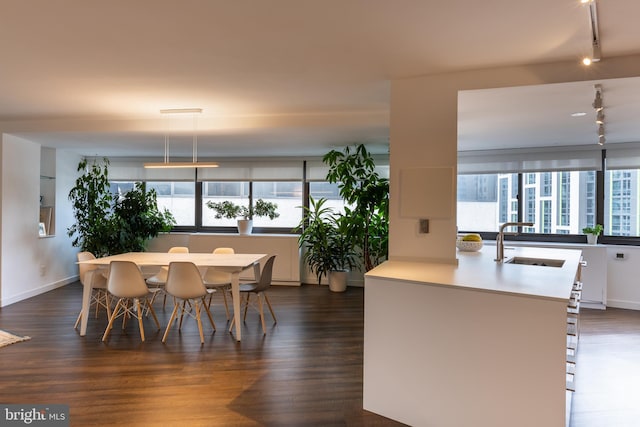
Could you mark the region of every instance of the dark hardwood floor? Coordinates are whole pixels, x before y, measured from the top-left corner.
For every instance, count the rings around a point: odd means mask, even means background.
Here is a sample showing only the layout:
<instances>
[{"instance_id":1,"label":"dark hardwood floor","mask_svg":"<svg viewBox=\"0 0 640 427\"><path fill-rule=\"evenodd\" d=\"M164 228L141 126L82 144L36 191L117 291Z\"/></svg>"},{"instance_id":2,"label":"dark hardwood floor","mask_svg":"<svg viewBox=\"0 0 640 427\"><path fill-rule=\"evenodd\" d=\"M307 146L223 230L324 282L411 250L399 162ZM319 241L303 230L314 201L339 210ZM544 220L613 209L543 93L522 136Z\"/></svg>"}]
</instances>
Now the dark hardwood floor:
<instances>
[{"instance_id":1,"label":"dark hardwood floor","mask_svg":"<svg viewBox=\"0 0 640 427\"><path fill-rule=\"evenodd\" d=\"M212 334L208 321L204 320L205 344L201 346L195 320L186 319L181 333L172 328L166 344L161 342L164 330L156 331L150 318L144 321L147 342L141 343L136 322L129 322L124 334L118 321L106 345L100 341L107 321L103 311L98 319L90 317L87 335L83 338L73 327L80 306L82 288L78 283L0 309L0 329L32 337L29 341L0 348L0 403L70 404L71 426L120 424L159 426L305 426L396 426L403 425L362 409L363 293L362 288L350 288L343 294L331 293L328 288L309 285L298 287L272 287L269 296L279 321L274 326L267 311L267 335L263 336L257 312L250 312L243 329L243 341L238 344L228 332L221 298L214 300L214 317L218 331ZM162 328L166 325L172 309L155 304Z\"/></svg>"},{"instance_id":2,"label":"dark hardwood floor","mask_svg":"<svg viewBox=\"0 0 640 427\"><path fill-rule=\"evenodd\" d=\"M333 294L325 287L307 285L300 287L272 287L270 295L279 323L273 326L267 313L268 334L263 336L257 314L250 313L243 330L243 341L239 345L227 331L224 308L218 303L213 315L219 330L213 334L205 321L205 344L201 346L195 321L186 320L182 333L172 329L166 344L161 343L163 331L155 331L152 320L144 320L148 340L141 344L136 322L130 322L124 332L116 325L107 344L100 342L106 323L104 312L95 320L92 311L87 335L81 338L73 326L80 306L81 285L74 284L0 309L0 328L33 339L0 349L0 402L28 404L69 403L71 425L214 426L396 426L403 425L362 409L363 288L349 288L345 294ZM640 312L610 309L606 311L584 310L571 427L640 426ZM156 303L160 324L165 326L171 311Z\"/></svg>"}]
</instances>

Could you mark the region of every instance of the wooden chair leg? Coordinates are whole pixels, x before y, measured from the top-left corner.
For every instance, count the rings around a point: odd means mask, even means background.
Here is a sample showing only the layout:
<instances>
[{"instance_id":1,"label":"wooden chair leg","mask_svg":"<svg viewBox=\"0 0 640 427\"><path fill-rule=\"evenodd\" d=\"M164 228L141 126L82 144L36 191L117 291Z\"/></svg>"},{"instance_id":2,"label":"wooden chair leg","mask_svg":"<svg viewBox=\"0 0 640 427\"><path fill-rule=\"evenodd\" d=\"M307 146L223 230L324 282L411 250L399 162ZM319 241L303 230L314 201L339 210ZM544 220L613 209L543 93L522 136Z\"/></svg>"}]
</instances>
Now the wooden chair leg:
<instances>
[{"instance_id":1,"label":"wooden chair leg","mask_svg":"<svg viewBox=\"0 0 640 427\"><path fill-rule=\"evenodd\" d=\"M263 304L264 306L263 299L263 295L264 294L260 293L257 295L258 301L258 307L262 328L263 330L263 334L266 335L266 328L265 324L264 315Z\"/></svg>"},{"instance_id":2,"label":"wooden chair leg","mask_svg":"<svg viewBox=\"0 0 640 427\"><path fill-rule=\"evenodd\" d=\"M223 287L221 293L222 291L223 298L226 314L227 320L231 319L230 318L230 313L227 298L227 290L224 288Z\"/></svg>"},{"instance_id":3,"label":"wooden chair leg","mask_svg":"<svg viewBox=\"0 0 640 427\"><path fill-rule=\"evenodd\" d=\"M81 320L82 314L83 313L82 310L81 310L78 316L74 326L74 330L75 328L76 330Z\"/></svg>"},{"instance_id":4,"label":"wooden chair leg","mask_svg":"<svg viewBox=\"0 0 640 427\"><path fill-rule=\"evenodd\" d=\"M105 301L106 309L108 317L110 317L111 313L111 309L110 305L111 303L109 295L109 292L105 290Z\"/></svg>"},{"instance_id":5,"label":"wooden chair leg","mask_svg":"<svg viewBox=\"0 0 640 427\"><path fill-rule=\"evenodd\" d=\"M266 292L263 292L264 298L266 302L273 319L274 323L277 323L277 321L276 317L269 300L267 295Z\"/></svg>"},{"instance_id":6,"label":"wooden chair leg","mask_svg":"<svg viewBox=\"0 0 640 427\"><path fill-rule=\"evenodd\" d=\"M179 304L178 303L174 303L174 308L171 315L170 319L168 323L164 334L162 340L163 344L165 342L172 324L174 319L176 318L176 315L179 308Z\"/></svg>"},{"instance_id":7,"label":"wooden chair leg","mask_svg":"<svg viewBox=\"0 0 640 427\"><path fill-rule=\"evenodd\" d=\"M113 325L113 323L118 313L121 306L122 300L119 299L109 320L109 322L105 330L105 332L102 339L103 343L107 338Z\"/></svg>"},{"instance_id":8,"label":"wooden chair leg","mask_svg":"<svg viewBox=\"0 0 640 427\"><path fill-rule=\"evenodd\" d=\"M177 329L181 330L182 322L183 322L184 314L186 306L186 300L183 300L181 312L179 323L179 328Z\"/></svg>"},{"instance_id":9,"label":"wooden chair leg","mask_svg":"<svg viewBox=\"0 0 640 427\"><path fill-rule=\"evenodd\" d=\"M145 300L145 304L148 311L149 312L151 313L153 320L154 318L155 323L157 326L158 330L160 330L160 325L154 310L150 302L146 297Z\"/></svg>"},{"instance_id":10,"label":"wooden chair leg","mask_svg":"<svg viewBox=\"0 0 640 427\"><path fill-rule=\"evenodd\" d=\"M243 321L246 321L246 319L248 308L249 303L250 293L247 292L246 295L246 297L244 311Z\"/></svg>"},{"instance_id":11,"label":"wooden chair leg","mask_svg":"<svg viewBox=\"0 0 640 427\"><path fill-rule=\"evenodd\" d=\"M195 307L195 314L199 332L201 343L202 344L204 344L204 340L202 328L202 324L200 314L200 304L196 302L194 303Z\"/></svg>"},{"instance_id":12,"label":"wooden chair leg","mask_svg":"<svg viewBox=\"0 0 640 427\"><path fill-rule=\"evenodd\" d=\"M130 314L129 310L129 301L127 298L124 303L123 321L122 324L122 330L124 330L126 326L126 322Z\"/></svg>"},{"instance_id":13,"label":"wooden chair leg","mask_svg":"<svg viewBox=\"0 0 640 427\"><path fill-rule=\"evenodd\" d=\"M143 323L143 313L142 306L138 300L134 300L134 302L137 308L139 328L142 342L146 341L145 340L145 337Z\"/></svg>"},{"instance_id":14,"label":"wooden chair leg","mask_svg":"<svg viewBox=\"0 0 640 427\"><path fill-rule=\"evenodd\" d=\"M210 311L209 307L205 302L205 297L203 297L202 300L203 307L204 307L208 317L211 325L214 331L216 330L215 322L214 321Z\"/></svg>"}]
</instances>

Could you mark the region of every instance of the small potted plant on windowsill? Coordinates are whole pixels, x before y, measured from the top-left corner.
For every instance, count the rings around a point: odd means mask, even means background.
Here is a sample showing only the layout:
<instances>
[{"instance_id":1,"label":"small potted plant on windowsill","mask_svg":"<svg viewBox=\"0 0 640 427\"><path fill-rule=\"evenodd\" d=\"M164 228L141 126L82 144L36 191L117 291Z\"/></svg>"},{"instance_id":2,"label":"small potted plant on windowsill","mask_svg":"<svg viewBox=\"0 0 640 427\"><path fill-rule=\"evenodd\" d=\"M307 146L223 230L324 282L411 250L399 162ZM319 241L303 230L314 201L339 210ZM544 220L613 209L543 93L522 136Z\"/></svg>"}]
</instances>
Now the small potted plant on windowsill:
<instances>
[{"instance_id":1,"label":"small potted plant on windowsill","mask_svg":"<svg viewBox=\"0 0 640 427\"><path fill-rule=\"evenodd\" d=\"M252 221L254 217L268 217L272 220L280 216L277 212L277 204L271 202L267 202L262 199L258 199L253 206L238 205L230 201L217 202L207 201L207 207L215 211L215 218L219 219L223 218L232 219L237 218L239 234L244 235L251 234L253 225Z\"/></svg>"},{"instance_id":2,"label":"small potted plant on windowsill","mask_svg":"<svg viewBox=\"0 0 640 427\"><path fill-rule=\"evenodd\" d=\"M593 245L597 244L597 240L599 235L601 234L603 230L603 226L601 224L597 224L593 227L586 227L582 229L582 232L586 234L587 238L587 243Z\"/></svg>"}]
</instances>

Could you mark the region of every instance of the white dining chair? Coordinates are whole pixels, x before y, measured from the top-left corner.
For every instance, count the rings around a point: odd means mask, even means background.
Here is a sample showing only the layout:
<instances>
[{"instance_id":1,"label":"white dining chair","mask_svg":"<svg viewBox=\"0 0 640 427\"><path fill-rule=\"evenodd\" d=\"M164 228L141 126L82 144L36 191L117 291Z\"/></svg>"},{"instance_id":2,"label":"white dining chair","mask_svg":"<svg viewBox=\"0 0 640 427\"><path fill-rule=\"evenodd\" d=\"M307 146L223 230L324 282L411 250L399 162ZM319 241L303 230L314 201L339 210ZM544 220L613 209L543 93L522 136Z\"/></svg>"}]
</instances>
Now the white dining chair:
<instances>
[{"instance_id":1,"label":"white dining chair","mask_svg":"<svg viewBox=\"0 0 640 427\"><path fill-rule=\"evenodd\" d=\"M150 301L149 297L150 293L141 271L137 265L131 261L113 261L110 263L107 284L107 288L110 294L118 299L115 307L113 310L103 336L102 341L106 341L113 326L115 319L120 316L123 316L122 329L124 330L127 318L132 317L138 319L141 340L145 342L145 336L143 322L143 313L146 309L151 314L159 331L160 326L157 318Z\"/></svg>"},{"instance_id":2,"label":"white dining chair","mask_svg":"<svg viewBox=\"0 0 640 427\"><path fill-rule=\"evenodd\" d=\"M107 313L107 317L110 317L111 311L109 295L107 291L107 284L106 275L102 272L106 273L106 269L90 264L78 264L79 270L79 279L83 286L85 286L85 282L89 276L86 274L91 271L94 271L91 276L92 284L92 291L90 307L95 305L95 316L97 318L100 307L104 308ZM92 252L84 251L77 254L77 260L82 261L94 259L96 258ZM82 317L82 311L81 309L74 326L75 330L78 326Z\"/></svg>"},{"instance_id":3,"label":"white dining chair","mask_svg":"<svg viewBox=\"0 0 640 427\"><path fill-rule=\"evenodd\" d=\"M168 267L162 266L156 274L146 279L146 282L150 290L153 294L151 299L151 303L153 304L158 294L164 294L163 303L163 309L166 304L166 294L164 290L167 279L168 271ZM166 252L171 253L189 253L189 247L177 246L176 247L172 247Z\"/></svg>"},{"instance_id":4,"label":"white dining chair","mask_svg":"<svg viewBox=\"0 0 640 427\"><path fill-rule=\"evenodd\" d=\"M210 289L214 289L218 291L222 294L226 313L227 320L230 320L230 313L227 296L231 290L231 274L223 271L215 267L208 267L203 276L203 281L205 286ZM220 247L213 250L213 254L234 254L235 252L233 248L227 247ZM209 307L213 296L213 292L209 299Z\"/></svg>"},{"instance_id":5,"label":"white dining chair","mask_svg":"<svg viewBox=\"0 0 640 427\"><path fill-rule=\"evenodd\" d=\"M174 297L174 307L163 337L162 342L165 342L174 320L180 310L180 319L178 329L181 330L184 315L186 314L195 318L197 322L201 343L204 344L204 339L201 318L201 313L204 308L214 332L216 329L215 324L205 298L214 290L208 290L203 283L200 271L195 264L188 262L171 262L168 269L168 275L165 287L166 293Z\"/></svg>"},{"instance_id":6,"label":"white dining chair","mask_svg":"<svg viewBox=\"0 0 640 427\"><path fill-rule=\"evenodd\" d=\"M273 318L274 323L278 323L276 317L266 292L269 288L271 286L273 265L276 257L276 255L272 255L266 262L263 267L258 281L240 284L240 294L245 296L241 304L244 303L244 310L243 321L247 320L246 319L248 307L250 304L250 294L257 294L257 309L259 313L263 331L266 335L266 329L263 308L265 301ZM229 328L230 332L234 324L235 318L234 318L231 323Z\"/></svg>"}]
</instances>

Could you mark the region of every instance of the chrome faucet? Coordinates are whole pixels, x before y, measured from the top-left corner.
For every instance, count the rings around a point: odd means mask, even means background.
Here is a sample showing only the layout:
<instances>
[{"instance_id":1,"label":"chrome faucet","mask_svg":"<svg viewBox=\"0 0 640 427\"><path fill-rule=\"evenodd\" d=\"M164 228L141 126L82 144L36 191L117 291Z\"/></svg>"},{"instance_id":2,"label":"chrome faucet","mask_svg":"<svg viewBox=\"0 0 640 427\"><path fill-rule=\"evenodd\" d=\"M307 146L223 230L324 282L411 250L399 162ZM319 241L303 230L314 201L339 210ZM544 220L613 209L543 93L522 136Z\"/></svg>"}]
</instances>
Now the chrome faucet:
<instances>
[{"instance_id":1,"label":"chrome faucet","mask_svg":"<svg viewBox=\"0 0 640 427\"><path fill-rule=\"evenodd\" d=\"M505 236L504 228L512 226L527 226L531 227L535 224L531 222L506 222L500 226L499 231L496 238L496 257L495 262L502 262L504 259L504 234ZM513 235L517 235L517 233L507 233Z\"/></svg>"}]
</instances>

